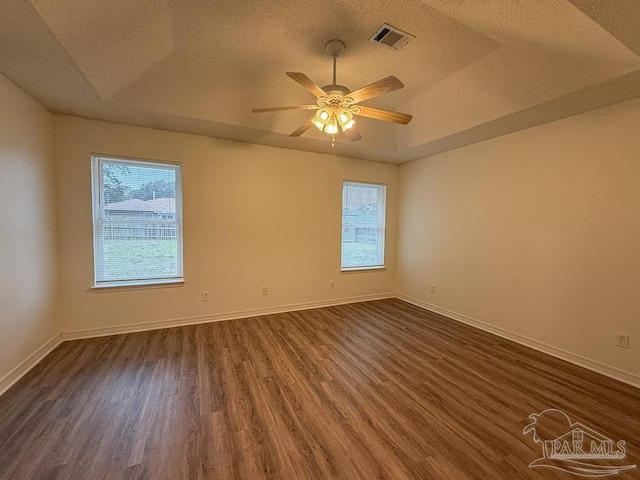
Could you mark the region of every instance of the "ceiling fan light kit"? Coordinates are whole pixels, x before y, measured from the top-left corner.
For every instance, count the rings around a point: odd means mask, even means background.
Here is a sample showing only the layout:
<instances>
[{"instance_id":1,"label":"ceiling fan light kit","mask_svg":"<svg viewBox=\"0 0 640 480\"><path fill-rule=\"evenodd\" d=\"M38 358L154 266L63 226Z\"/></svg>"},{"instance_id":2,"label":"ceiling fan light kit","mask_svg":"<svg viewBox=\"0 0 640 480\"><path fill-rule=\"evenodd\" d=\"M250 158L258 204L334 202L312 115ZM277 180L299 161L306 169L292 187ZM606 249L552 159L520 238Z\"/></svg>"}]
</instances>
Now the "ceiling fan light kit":
<instances>
[{"instance_id":1,"label":"ceiling fan light kit","mask_svg":"<svg viewBox=\"0 0 640 480\"><path fill-rule=\"evenodd\" d=\"M332 84L321 87L317 85L304 74L299 72L286 72L287 75L317 97L315 105L304 105L253 109L253 113L258 113L302 109L317 110L314 116L289 135L293 137L300 136L313 126L332 136L332 146L335 146L335 135L342 131L352 141L356 141L362 138L356 130L356 122L353 116L357 115L384 121L405 125L412 119L412 115L377 108L355 105L363 101L376 97L385 93L405 87L396 77L390 76L366 86L352 92L345 86L336 84L336 68L337 58L345 49L344 43L340 40L335 39L329 41L325 46L325 50L333 59L333 71Z\"/></svg>"}]
</instances>

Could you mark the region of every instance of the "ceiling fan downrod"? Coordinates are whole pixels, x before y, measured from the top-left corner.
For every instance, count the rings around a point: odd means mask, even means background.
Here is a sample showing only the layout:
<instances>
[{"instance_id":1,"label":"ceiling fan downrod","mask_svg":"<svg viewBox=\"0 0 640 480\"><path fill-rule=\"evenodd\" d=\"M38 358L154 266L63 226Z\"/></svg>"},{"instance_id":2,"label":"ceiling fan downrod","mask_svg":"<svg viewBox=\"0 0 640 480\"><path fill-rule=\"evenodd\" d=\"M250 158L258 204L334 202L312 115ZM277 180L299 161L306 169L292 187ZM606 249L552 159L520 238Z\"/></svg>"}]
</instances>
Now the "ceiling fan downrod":
<instances>
[{"instance_id":1,"label":"ceiling fan downrod","mask_svg":"<svg viewBox=\"0 0 640 480\"><path fill-rule=\"evenodd\" d=\"M337 85L336 73L337 57L344 52L345 45L342 41L337 39L334 39L327 42L325 46L325 50L333 59L333 70L332 85Z\"/></svg>"}]
</instances>

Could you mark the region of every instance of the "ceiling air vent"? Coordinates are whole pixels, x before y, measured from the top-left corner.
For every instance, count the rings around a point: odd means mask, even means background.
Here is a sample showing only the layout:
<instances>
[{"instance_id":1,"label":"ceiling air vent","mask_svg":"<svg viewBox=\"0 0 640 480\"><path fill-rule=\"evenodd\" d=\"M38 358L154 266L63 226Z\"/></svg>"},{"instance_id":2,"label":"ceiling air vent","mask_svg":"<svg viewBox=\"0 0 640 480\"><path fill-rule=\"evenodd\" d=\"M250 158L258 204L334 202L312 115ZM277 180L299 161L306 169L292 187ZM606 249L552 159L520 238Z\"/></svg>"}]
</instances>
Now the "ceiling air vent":
<instances>
[{"instance_id":1,"label":"ceiling air vent","mask_svg":"<svg viewBox=\"0 0 640 480\"><path fill-rule=\"evenodd\" d=\"M369 40L371 42L387 46L396 50L399 50L407 44L411 40L415 38L415 36L394 27L388 24L383 24Z\"/></svg>"}]
</instances>

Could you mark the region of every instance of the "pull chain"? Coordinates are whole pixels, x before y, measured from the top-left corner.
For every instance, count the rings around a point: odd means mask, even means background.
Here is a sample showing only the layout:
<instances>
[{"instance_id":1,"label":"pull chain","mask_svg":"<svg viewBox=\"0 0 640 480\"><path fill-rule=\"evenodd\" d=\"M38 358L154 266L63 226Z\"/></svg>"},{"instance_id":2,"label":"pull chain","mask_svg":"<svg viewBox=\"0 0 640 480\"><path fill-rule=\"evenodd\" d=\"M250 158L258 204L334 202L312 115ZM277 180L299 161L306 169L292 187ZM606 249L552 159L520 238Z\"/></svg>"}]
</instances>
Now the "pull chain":
<instances>
[{"instance_id":1,"label":"pull chain","mask_svg":"<svg viewBox=\"0 0 640 480\"><path fill-rule=\"evenodd\" d=\"M332 135L332 141L331 146L334 147L335 147L335 135Z\"/></svg>"}]
</instances>

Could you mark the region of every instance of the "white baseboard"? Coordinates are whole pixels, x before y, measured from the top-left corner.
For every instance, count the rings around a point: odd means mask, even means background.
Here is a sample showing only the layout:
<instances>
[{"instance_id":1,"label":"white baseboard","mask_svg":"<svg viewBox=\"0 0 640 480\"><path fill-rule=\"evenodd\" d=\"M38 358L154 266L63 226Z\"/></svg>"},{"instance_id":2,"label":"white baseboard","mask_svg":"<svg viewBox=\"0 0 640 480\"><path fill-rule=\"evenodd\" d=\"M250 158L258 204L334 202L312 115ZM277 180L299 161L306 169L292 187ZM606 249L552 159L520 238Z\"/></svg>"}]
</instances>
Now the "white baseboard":
<instances>
[{"instance_id":1,"label":"white baseboard","mask_svg":"<svg viewBox=\"0 0 640 480\"><path fill-rule=\"evenodd\" d=\"M545 343L478 320L463 314L451 311L443 308L403 294L396 293L396 298L430 311L440 314L449 318L523 345L566 361L579 366L596 372L636 387L640 389L640 376L596 361Z\"/></svg>"},{"instance_id":2,"label":"white baseboard","mask_svg":"<svg viewBox=\"0 0 640 480\"><path fill-rule=\"evenodd\" d=\"M62 343L61 334L57 334L49 340L2 378L0 380L0 396L6 391L60 344Z\"/></svg>"},{"instance_id":3,"label":"white baseboard","mask_svg":"<svg viewBox=\"0 0 640 480\"><path fill-rule=\"evenodd\" d=\"M344 304L384 299L395 298L395 293L366 295L321 301L284 305L279 306L207 315L178 318L132 324L62 332L61 337L63 341L121 334L198 324L252 317L263 315L318 308Z\"/></svg>"}]
</instances>

